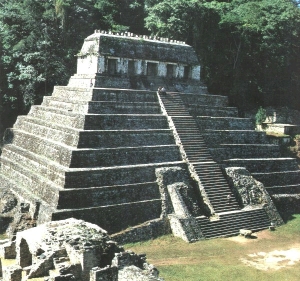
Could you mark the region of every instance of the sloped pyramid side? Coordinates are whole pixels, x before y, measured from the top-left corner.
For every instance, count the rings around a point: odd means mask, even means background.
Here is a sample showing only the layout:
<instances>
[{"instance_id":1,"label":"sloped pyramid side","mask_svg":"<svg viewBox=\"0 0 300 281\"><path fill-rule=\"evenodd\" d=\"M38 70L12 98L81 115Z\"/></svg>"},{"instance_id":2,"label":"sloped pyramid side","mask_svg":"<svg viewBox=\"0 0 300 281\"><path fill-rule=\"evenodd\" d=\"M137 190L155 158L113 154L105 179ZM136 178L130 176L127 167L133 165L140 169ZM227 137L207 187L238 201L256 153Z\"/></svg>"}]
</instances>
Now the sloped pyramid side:
<instances>
[{"instance_id":1,"label":"sloped pyramid side","mask_svg":"<svg viewBox=\"0 0 300 281\"><path fill-rule=\"evenodd\" d=\"M168 125L166 116L162 116L156 93L145 91L56 87L52 97L45 97L41 106L33 106L27 116L20 116L12 129L8 133L1 157L1 184L14 191L21 201L29 202L33 206L39 206L38 223L70 217L74 217L98 224L112 233L132 225L160 217L161 211L161 199L155 176L155 168L163 166L183 165L180 154Z\"/></svg>"}]
</instances>

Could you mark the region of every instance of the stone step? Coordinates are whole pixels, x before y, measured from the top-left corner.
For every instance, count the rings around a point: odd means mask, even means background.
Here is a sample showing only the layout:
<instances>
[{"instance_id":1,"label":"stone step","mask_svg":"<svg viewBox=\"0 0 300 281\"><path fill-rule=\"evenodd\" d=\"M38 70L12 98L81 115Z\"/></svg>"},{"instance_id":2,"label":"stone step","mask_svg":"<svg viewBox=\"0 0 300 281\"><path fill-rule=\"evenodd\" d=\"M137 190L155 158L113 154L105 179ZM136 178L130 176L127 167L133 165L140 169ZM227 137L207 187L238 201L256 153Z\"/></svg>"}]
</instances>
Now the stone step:
<instances>
[{"instance_id":1,"label":"stone step","mask_svg":"<svg viewBox=\"0 0 300 281\"><path fill-rule=\"evenodd\" d=\"M78 146L79 148L96 147L108 148L121 147L151 146L158 145L171 145L175 143L174 137L172 131L169 129L143 129L141 130L117 130L95 131L84 131L80 132Z\"/></svg>"},{"instance_id":2,"label":"stone step","mask_svg":"<svg viewBox=\"0 0 300 281\"><path fill-rule=\"evenodd\" d=\"M78 129L93 130L103 130L132 129L130 130L139 129L167 129L169 128L166 116L161 115L131 114L90 114L86 115L78 114L42 106L32 106L29 115L31 117L49 121L50 122Z\"/></svg>"},{"instance_id":3,"label":"stone step","mask_svg":"<svg viewBox=\"0 0 300 281\"><path fill-rule=\"evenodd\" d=\"M209 147L215 147L221 144L228 144L232 143L239 144L251 144L255 143L260 144L267 144L268 142L265 133L252 130L205 130L205 131L202 135L206 142Z\"/></svg>"},{"instance_id":4,"label":"stone step","mask_svg":"<svg viewBox=\"0 0 300 281\"><path fill-rule=\"evenodd\" d=\"M190 157L204 157L208 158L207 157L211 158L211 157L210 153L204 150L189 150L188 148L186 149L185 150L186 154Z\"/></svg>"},{"instance_id":5,"label":"stone step","mask_svg":"<svg viewBox=\"0 0 300 281\"><path fill-rule=\"evenodd\" d=\"M196 144L202 145L206 145L206 144L201 136L200 136L196 134L191 134L191 135L187 133L186 135L181 135L180 138L181 141L186 143L187 144L195 145Z\"/></svg>"},{"instance_id":6,"label":"stone step","mask_svg":"<svg viewBox=\"0 0 300 281\"><path fill-rule=\"evenodd\" d=\"M14 179L6 176L1 172L0 173L0 187L6 190L12 190L17 193L20 197L24 199L24 201L28 202L33 202L33 204L38 204L40 201L41 203L41 198L40 198L34 194L29 192L29 191L17 182L14 181Z\"/></svg>"},{"instance_id":7,"label":"stone step","mask_svg":"<svg viewBox=\"0 0 300 281\"><path fill-rule=\"evenodd\" d=\"M209 154L211 153L209 151L205 144L197 143L199 142L195 143L195 144L183 141L181 141L181 143L185 148L185 150L189 150L189 151L197 153L197 152L200 153L205 152Z\"/></svg>"},{"instance_id":8,"label":"stone step","mask_svg":"<svg viewBox=\"0 0 300 281\"><path fill-rule=\"evenodd\" d=\"M64 173L68 168L46 158L23 149L14 145L5 145L2 152L1 159L4 158L8 159L14 163L22 163L22 167L23 167L29 170L34 171L38 174L42 175L48 180L52 182L62 188L65 184Z\"/></svg>"},{"instance_id":9,"label":"stone step","mask_svg":"<svg viewBox=\"0 0 300 281\"><path fill-rule=\"evenodd\" d=\"M222 175L223 177L223 174L220 166L214 162L209 162L211 163L201 163L194 165L195 168L197 172L201 174L205 174L209 173L209 176L216 175Z\"/></svg>"},{"instance_id":10,"label":"stone step","mask_svg":"<svg viewBox=\"0 0 300 281\"><path fill-rule=\"evenodd\" d=\"M195 157L197 156L193 157L194 156L187 157L189 162L191 163L206 162L207 162L211 161L211 157L210 155L208 156L209 155L201 157Z\"/></svg>"},{"instance_id":11,"label":"stone step","mask_svg":"<svg viewBox=\"0 0 300 281\"><path fill-rule=\"evenodd\" d=\"M102 101L125 102L158 102L158 98L156 92L152 91L137 90L129 89L95 88L89 89L91 88L80 88L65 86L55 86L52 96L54 97L58 97L67 101L78 101L82 100L89 101Z\"/></svg>"},{"instance_id":12,"label":"stone step","mask_svg":"<svg viewBox=\"0 0 300 281\"><path fill-rule=\"evenodd\" d=\"M46 138L42 138L26 132L17 130L19 131L14 131L13 145L33 153L49 159L49 160L54 161L61 165L68 167L72 161L73 155L73 151L75 148L59 143L50 140ZM7 145L6 147L8 150L11 145Z\"/></svg>"},{"instance_id":13,"label":"stone step","mask_svg":"<svg viewBox=\"0 0 300 281\"><path fill-rule=\"evenodd\" d=\"M197 151L202 150L206 150L208 153L208 149L205 143L200 141L194 141L190 142L192 141L183 140L180 138L181 143L186 147L186 149L196 150Z\"/></svg>"},{"instance_id":14,"label":"stone step","mask_svg":"<svg viewBox=\"0 0 300 281\"><path fill-rule=\"evenodd\" d=\"M81 188L76 188L70 189L60 190L59 194L58 209L72 209L92 207L103 206L136 202L156 199L160 199L161 197L158 186L156 182L149 182L145 183L141 183L125 185L105 186L101 187Z\"/></svg>"},{"instance_id":15,"label":"stone step","mask_svg":"<svg viewBox=\"0 0 300 281\"><path fill-rule=\"evenodd\" d=\"M276 186L266 187L265 187L268 192L270 195L279 194L300 194L300 183L297 184L287 185Z\"/></svg>"},{"instance_id":16,"label":"stone step","mask_svg":"<svg viewBox=\"0 0 300 281\"><path fill-rule=\"evenodd\" d=\"M212 238L230 236L239 234L239 229L248 229L254 231L262 230L266 228L270 225L270 221L263 209L255 209L257 210L242 211L232 212L224 214L219 214L220 220L212 221L204 217L197 218L197 221L201 230L203 234L206 238Z\"/></svg>"},{"instance_id":17,"label":"stone step","mask_svg":"<svg viewBox=\"0 0 300 281\"><path fill-rule=\"evenodd\" d=\"M231 192L224 192L224 190L220 190L221 195L220 193L217 197L215 193L209 193L206 189L204 184L204 188L207 194L209 200L214 210L218 213L226 211L230 211L239 210L240 208L238 204L235 199L231 199L230 203L227 197L230 193ZM224 187L224 189L228 189L228 187Z\"/></svg>"},{"instance_id":18,"label":"stone step","mask_svg":"<svg viewBox=\"0 0 300 281\"><path fill-rule=\"evenodd\" d=\"M181 158L179 150L175 144L171 145L153 146L128 147L110 148L82 148L78 149L71 147L43 138L21 131L17 131L14 137L14 144L22 148L43 156L62 165L75 168L84 167L104 167L118 165L116 166L135 164L168 162L177 161Z\"/></svg>"},{"instance_id":19,"label":"stone step","mask_svg":"<svg viewBox=\"0 0 300 281\"><path fill-rule=\"evenodd\" d=\"M199 152L195 151L197 152L193 151L189 151L187 148L186 153L186 155L191 158L210 158L210 162L212 159L210 153L203 151L197 151Z\"/></svg>"},{"instance_id":20,"label":"stone step","mask_svg":"<svg viewBox=\"0 0 300 281\"><path fill-rule=\"evenodd\" d=\"M60 187L55 184L54 183L35 171L27 169L22 163L14 162L4 157L1 157L1 174L10 179L20 188L25 190L23 191L26 195L27 192L32 194L36 197L54 207L57 205L59 193L58 192Z\"/></svg>"},{"instance_id":21,"label":"stone step","mask_svg":"<svg viewBox=\"0 0 300 281\"><path fill-rule=\"evenodd\" d=\"M205 186L213 188L218 188L216 187L224 186L228 187L228 183L223 179L221 178L211 179L211 180L208 178L204 178L204 177L200 175L200 176L198 175L202 183L206 185Z\"/></svg>"},{"instance_id":22,"label":"stone step","mask_svg":"<svg viewBox=\"0 0 300 281\"><path fill-rule=\"evenodd\" d=\"M207 105L219 107L224 107L228 106L228 97L226 96L215 95L207 94L200 94L184 93L180 93L178 94L182 100L183 104Z\"/></svg>"},{"instance_id":23,"label":"stone step","mask_svg":"<svg viewBox=\"0 0 300 281\"><path fill-rule=\"evenodd\" d=\"M55 141L63 143L69 146L76 146L79 140L79 137L81 130L73 128L62 126L65 124L58 124L27 116L19 116L14 126L9 136L13 141L14 134L19 130L25 131L31 134L45 138ZM9 143L9 140L6 141Z\"/></svg>"},{"instance_id":24,"label":"stone step","mask_svg":"<svg viewBox=\"0 0 300 281\"><path fill-rule=\"evenodd\" d=\"M49 96L44 98L42 105L51 107L58 108L76 113L86 114L90 113L91 114L161 114L161 109L158 102L125 102L103 101L66 101L56 97Z\"/></svg>"},{"instance_id":25,"label":"stone step","mask_svg":"<svg viewBox=\"0 0 300 281\"><path fill-rule=\"evenodd\" d=\"M277 145L265 144L224 144L216 148L209 148L210 151L213 158L216 162L220 162L227 159L235 158L239 157L244 158L259 158L264 157L269 158L273 157L275 158L280 156L279 148Z\"/></svg>"},{"instance_id":26,"label":"stone step","mask_svg":"<svg viewBox=\"0 0 300 281\"><path fill-rule=\"evenodd\" d=\"M208 189L206 185L205 188L206 192L209 197L212 197L217 200L217 199L221 199L224 202L228 203L227 196L230 195L231 195L231 191L229 190L227 186L221 185L218 186L220 187L209 187ZM222 194L221 192L222 190Z\"/></svg>"},{"instance_id":27,"label":"stone step","mask_svg":"<svg viewBox=\"0 0 300 281\"><path fill-rule=\"evenodd\" d=\"M104 229L110 234L118 232L125 229L129 226L137 225L147 221L159 218L161 214L162 208L162 203L160 199L155 199L151 200L130 203L96 207L86 208L69 209L57 210L52 214L52 220L61 220L73 217L84 220L88 222L96 224L100 226Z\"/></svg>"},{"instance_id":28,"label":"stone step","mask_svg":"<svg viewBox=\"0 0 300 281\"><path fill-rule=\"evenodd\" d=\"M262 172L260 171L269 172L278 172L287 170L288 171L298 170L298 166L297 161L295 158L245 158L247 159L235 158L237 159L232 159L224 160L223 162L226 167L246 167L247 170L252 173L255 172Z\"/></svg>"},{"instance_id":29,"label":"stone step","mask_svg":"<svg viewBox=\"0 0 300 281\"><path fill-rule=\"evenodd\" d=\"M220 130L253 130L255 127L253 122L252 119L248 118L244 118L224 117L219 117L201 116L197 116L196 119L197 123L201 132L207 129Z\"/></svg>"},{"instance_id":30,"label":"stone step","mask_svg":"<svg viewBox=\"0 0 300 281\"><path fill-rule=\"evenodd\" d=\"M189 113L193 116L203 116L222 117L236 117L238 116L238 112L237 108L231 107L220 107L204 105L192 104L188 104L187 107L189 111Z\"/></svg>"},{"instance_id":31,"label":"stone step","mask_svg":"<svg viewBox=\"0 0 300 281\"><path fill-rule=\"evenodd\" d=\"M152 163L161 163L179 161L181 160L181 156L178 147L175 145L166 145L162 146L150 146L144 147L122 148L92 149L72 151L72 157L70 167L74 168L87 167L102 167L132 165Z\"/></svg>"},{"instance_id":32,"label":"stone step","mask_svg":"<svg viewBox=\"0 0 300 281\"><path fill-rule=\"evenodd\" d=\"M207 157L205 158L209 157L211 158L210 152L209 154L208 152L204 150L200 151L202 150L193 150L185 149L185 151L188 157L201 157L199 158L203 157Z\"/></svg>"},{"instance_id":33,"label":"stone step","mask_svg":"<svg viewBox=\"0 0 300 281\"><path fill-rule=\"evenodd\" d=\"M22 163L22 166L29 170L32 170L39 174L43 175L46 179L51 181L61 188L73 188L75 187L82 188L119 185L134 184L144 182L152 182L156 181L155 169L161 167L170 167L177 166L185 168L187 167L182 161L159 163L153 163L142 165L118 166L102 168L69 168L62 166L57 163L46 158L15 146L13 145L6 145L3 150L1 157L5 157L15 163Z\"/></svg>"},{"instance_id":34,"label":"stone step","mask_svg":"<svg viewBox=\"0 0 300 281\"><path fill-rule=\"evenodd\" d=\"M290 185L299 184L300 182L300 170L294 171L271 172L265 173L264 172L258 173L256 172L251 175L257 180L263 183L264 185L269 187L281 185Z\"/></svg>"},{"instance_id":35,"label":"stone step","mask_svg":"<svg viewBox=\"0 0 300 281\"><path fill-rule=\"evenodd\" d=\"M75 187L74 186L83 188L88 187L119 185L140 183L143 182L151 182L156 181L155 169L163 167L172 167L177 166L181 167L186 168L186 164L181 161L175 161L177 162L154 163L140 165L118 166L103 168L96 168L90 169L86 168L76 169L70 169L66 171L65 178L65 188Z\"/></svg>"},{"instance_id":36,"label":"stone step","mask_svg":"<svg viewBox=\"0 0 300 281\"><path fill-rule=\"evenodd\" d=\"M80 130L66 127L44 121L40 119L32 118L25 116L19 116L17 121L14 126L15 129L20 129L28 132L34 135L47 138L51 140L63 143L70 146L76 146L79 148L113 147L128 146L135 147L133 146L162 145L174 144L174 139L173 134L170 129L154 129L132 130ZM14 134L12 130L12 138Z\"/></svg>"}]
</instances>

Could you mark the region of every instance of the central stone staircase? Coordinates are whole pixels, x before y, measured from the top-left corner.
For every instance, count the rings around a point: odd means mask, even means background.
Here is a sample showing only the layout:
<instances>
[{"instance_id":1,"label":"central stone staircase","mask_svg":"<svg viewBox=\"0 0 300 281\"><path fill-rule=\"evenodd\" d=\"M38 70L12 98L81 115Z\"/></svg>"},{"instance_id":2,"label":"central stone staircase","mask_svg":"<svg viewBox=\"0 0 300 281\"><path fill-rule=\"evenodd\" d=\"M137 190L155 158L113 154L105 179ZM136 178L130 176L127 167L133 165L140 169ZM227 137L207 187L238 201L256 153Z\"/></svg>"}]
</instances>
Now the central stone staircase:
<instances>
[{"instance_id":1,"label":"central stone staircase","mask_svg":"<svg viewBox=\"0 0 300 281\"><path fill-rule=\"evenodd\" d=\"M267 228L270 224L270 220L263 208L257 208L245 211L241 209L232 194L230 187L223 174L219 165L214 161L201 133L196 121L190 113L188 108L183 102L179 93L169 93L167 94L160 94L161 101L166 112L171 119L173 123L186 157L186 161L189 163L189 167L192 172L196 173L199 184L204 188L204 191L214 211L218 216L218 220L210 220L206 217L200 217L196 218L203 235L208 238L238 234L241 228L256 230ZM213 110L206 107L196 106L196 107L205 112L212 112ZM216 110L218 114L231 111L231 109ZM204 94L202 98L206 98ZM191 110L192 113L196 111Z\"/></svg>"}]
</instances>

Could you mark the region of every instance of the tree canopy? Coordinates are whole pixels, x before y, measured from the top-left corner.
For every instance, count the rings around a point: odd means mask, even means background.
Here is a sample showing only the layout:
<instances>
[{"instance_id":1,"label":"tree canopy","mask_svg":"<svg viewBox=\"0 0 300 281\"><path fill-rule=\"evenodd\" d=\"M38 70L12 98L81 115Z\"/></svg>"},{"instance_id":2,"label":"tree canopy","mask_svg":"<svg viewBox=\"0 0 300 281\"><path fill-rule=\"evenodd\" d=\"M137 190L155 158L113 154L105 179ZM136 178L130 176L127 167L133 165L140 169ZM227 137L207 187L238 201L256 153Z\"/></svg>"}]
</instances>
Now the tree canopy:
<instances>
[{"instance_id":1,"label":"tree canopy","mask_svg":"<svg viewBox=\"0 0 300 281\"><path fill-rule=\"evenodd\" d=\"M300 44L300 11L295 1L285 0L256 0L208 1L186 0L163 0L149 8L146 20L146 26L157 35L174 37L183 40L194 46L202 64L202 75L211 93L229 95L233 104L245 109L250 106L269 105L289 105L299 108L300 102L299 96L300 54L299 50Z\"/></svg>"},{"instance_id":2,"label":"tree canopy","mask_svg":"<svg viewBox=\"0 0 300 281\"><path fill-rule=\"evenodd\" d=\"M300 87L300 16L299 1L291 0L209 0L62 0L49 0L45 1L35 0L0 0L0 122L4 127L11 126L18 114L27 112L32 104L40 103L43 96L51 94L54 85L65 85L70 77L75 72L76 60L74 56L80 48L85 37L91 34L95 28L117 31L128 31L141 34L151 34L185 41L195 48L202 66L202 79L208 86L210 93L228 95L232 104L244 109L269 105L285 105L299 109L300 101L299 91Z\"/></svg>"}]
</instances>

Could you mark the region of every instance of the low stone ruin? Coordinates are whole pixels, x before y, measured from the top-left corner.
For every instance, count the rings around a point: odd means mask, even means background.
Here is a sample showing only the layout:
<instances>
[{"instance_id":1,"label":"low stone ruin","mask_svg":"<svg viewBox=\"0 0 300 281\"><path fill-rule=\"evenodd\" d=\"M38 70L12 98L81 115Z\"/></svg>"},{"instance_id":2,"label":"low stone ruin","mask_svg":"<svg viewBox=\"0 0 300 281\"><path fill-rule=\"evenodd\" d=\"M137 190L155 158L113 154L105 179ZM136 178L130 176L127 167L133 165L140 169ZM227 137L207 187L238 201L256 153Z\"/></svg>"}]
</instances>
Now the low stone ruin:
<instances>
[{"instance_id":1,"label":"low stone ruin","mask_svg":"<svg viewBox=\"0 0 300 281\"><path fill-rule=\"evenodd\" d=\"M70 280L95 281L105 281L132 280L147 281L164 280L158 277L159 272L154 266L147 263L145 254L138 255L130 251L126 251L115 242L111 240L106 231L95 225L84 221L71 218L66 220L51 222L17 233L16 240L13 242L0 243L0 277L5 281L19 281L42 277L48 281ZM16 258L16 264L5 266L1 259L11 259Z\"/></svg>"},{"instance_id":2,"label":"low stone ruin","mask_svg":"<svg viewBox=\"0 0 300 281\"><path fill-rule=\"evenodd\" d=\"M276 208L270 196L262 183L258 181L252 176L248 170L243 167L229 167L224 169L227 176L229 182L232 187L233 194L240 204L241 208L246 209L257 208L258 206L263 208L268 216L272 225L280 225L284 223Z\"/></svg>"}]
</instances>

